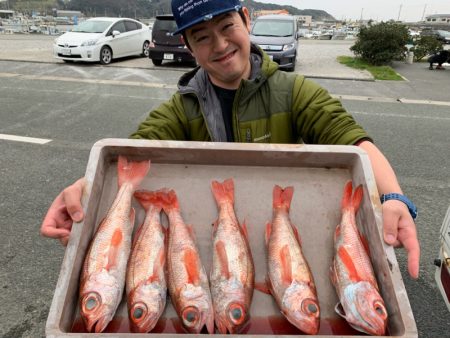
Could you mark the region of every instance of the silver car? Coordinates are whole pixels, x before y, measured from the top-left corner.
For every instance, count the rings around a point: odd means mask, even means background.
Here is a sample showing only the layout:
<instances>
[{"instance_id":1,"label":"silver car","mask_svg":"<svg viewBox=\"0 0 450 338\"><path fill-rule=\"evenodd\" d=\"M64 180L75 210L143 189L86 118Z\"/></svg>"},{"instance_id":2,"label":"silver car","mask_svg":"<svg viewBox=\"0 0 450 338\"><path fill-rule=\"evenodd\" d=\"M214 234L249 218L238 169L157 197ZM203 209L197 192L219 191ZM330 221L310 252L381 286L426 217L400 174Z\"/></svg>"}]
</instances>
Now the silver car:
<instances>
[{"instance_id":1,"label":"silver car","mask_svg":"<svg viewBox=\"0 0 450 338\"><path fill-rule=\"evenodd\" d=\"M297 21L293 16L287 15L265 15L257 18L255 21L251 30L251 41L257 44L276 62L280 65L280 68L290 71L294 71L296 62L299 34L297 30Z\"/></svg>"}]
</instances>

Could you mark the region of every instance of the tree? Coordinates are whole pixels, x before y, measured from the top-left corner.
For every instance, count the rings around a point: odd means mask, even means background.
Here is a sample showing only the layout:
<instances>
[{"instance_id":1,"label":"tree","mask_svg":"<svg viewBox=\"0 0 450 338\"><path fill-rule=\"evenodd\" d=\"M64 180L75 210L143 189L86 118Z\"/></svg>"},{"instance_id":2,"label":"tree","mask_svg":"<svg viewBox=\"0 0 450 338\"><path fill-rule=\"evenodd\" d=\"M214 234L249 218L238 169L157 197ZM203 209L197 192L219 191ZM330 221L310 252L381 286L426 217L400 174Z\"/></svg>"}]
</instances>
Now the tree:
<instances>
[{"instance_id":1,"label":"tree","mask_svg":"<svg viewBox=\"0 0 450 338\"><path fill-rule=\"evenodd\" d=\"M358 56L367 62L374 65L385 65L402 56L406 50L405 46L409 39L408 29L405 25L393 22L383 22L366 27L362 27L355 43L350 49Z\"/></svg>"},{"instance_id":2,"label":"tree","mask_svg":"<svg viewBox=\"0 0 450 338\"><path fill-rule=\"evenodd\" d=\"M421 36L415 43L413 48L411 49L414 53L414 57L415 61L419 61L425 57L431 54L434 54L443 49L443 43L440 41L435 38L437 37L431 36Z\"/></svg>"}]
</instances>

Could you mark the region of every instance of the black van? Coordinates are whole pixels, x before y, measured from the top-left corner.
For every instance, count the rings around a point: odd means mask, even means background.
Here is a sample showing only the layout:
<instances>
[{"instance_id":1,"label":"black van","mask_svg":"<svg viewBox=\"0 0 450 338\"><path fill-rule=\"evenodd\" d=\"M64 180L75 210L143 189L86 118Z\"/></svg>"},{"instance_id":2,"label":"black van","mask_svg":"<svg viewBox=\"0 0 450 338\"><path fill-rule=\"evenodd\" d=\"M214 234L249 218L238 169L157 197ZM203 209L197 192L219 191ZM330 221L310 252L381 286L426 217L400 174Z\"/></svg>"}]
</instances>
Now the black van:
<instances>
[{"instance_id":1,"label":"black van","mask_svg":"<svg viewBox=\"0 0 450 338\"><path fill-rule=\"evenodd\" d=\"M164 15L157 15L152 30L152 40L149 49L149 58L152 60L153 64L157 66L161 65L163 60L181 62L188 62L195 65L195 59L190 52L182 40L181 33L173 36L172 34L177 28L174 17L170 14Z\"/></svg>"}]
</instances>

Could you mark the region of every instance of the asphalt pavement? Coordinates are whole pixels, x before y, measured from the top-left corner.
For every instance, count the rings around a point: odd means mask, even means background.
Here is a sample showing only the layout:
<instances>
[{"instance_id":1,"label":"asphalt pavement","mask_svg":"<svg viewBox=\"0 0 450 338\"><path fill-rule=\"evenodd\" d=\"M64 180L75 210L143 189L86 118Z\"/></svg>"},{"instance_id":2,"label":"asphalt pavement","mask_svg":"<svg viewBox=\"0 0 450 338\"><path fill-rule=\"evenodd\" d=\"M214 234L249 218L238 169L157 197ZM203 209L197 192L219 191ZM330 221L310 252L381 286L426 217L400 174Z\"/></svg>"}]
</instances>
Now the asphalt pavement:
<instances>
[{"instance_id":1,"label":"asphalt pavement","mask_svg":"<svg viewBox=\"0 0 450 338\"><path fill-rule=\"evenodd\" d=\"M38 229L44 212L53 198L61 189L84 173L90 148L96 139L106 137L126 137L138 121L144 119L151 104L158 104L168 98L180 74L188 69L182 65L168 64L156 68L146 58L131 58L116 62L108 66L67 64L51 57L52 36L0 36L0 133L54 139L47 147L11 141L0 141L2 160L0 166L2 193L0 204L0 243L3 251L0 257L0 303L0 337L37 337L42 335L64 252L56 241L39 238ZM396 251L405 285L418 327L420 337L449 337L450 316L439 295L434 282L432 259L437 252L438 232L450 199L450 189L448 181L449 155L450 69L429 71L426 63L407 64L403 62L395 62L392 67L404 77L405 81L375 81L368 75L339 64L335 60L337 55L350 55L351 41L302 41L299 48L299 57L296 71L316 80L337 97L341 97L346 107L376 140L395 168L403 189L419 206L418 230L422 245L421 275L418 281L410 280L405 271L406 262L403 250Z\"/></svg>"}]
</instances>

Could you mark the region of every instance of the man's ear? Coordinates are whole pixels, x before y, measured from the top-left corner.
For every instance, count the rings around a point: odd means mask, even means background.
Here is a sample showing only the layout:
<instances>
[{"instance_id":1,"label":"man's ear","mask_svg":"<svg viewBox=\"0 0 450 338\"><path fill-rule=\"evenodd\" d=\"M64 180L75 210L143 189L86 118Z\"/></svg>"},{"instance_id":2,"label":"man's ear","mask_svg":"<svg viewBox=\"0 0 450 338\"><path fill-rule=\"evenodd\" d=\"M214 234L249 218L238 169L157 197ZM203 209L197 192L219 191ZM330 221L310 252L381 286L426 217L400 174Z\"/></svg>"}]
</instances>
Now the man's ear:
<instances>
[{"instance_id":1,"label":"man's ear","mask_svg":"<svg viewBox=\"0 0 450 338\"><path fill-rule=\"evenodd\" d=\"M246 20L246 27L248 32L250 33L251 28L250 21L250 15L248 10L247 7L242 7L242 10L245 16Z\"/></svg>"},{"instance_id":2,"label":"man's ear","mask_svg":"<svg viewBox=\"0 0 450 338\"><path fill-rule=\"evenodd\" d=\"M191 53L192 55L192 51L189 45L188 43L187 45L184 37L184 35L181 35L181 40L186 46Z\"/></svg>"}]
</instances>

